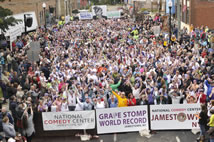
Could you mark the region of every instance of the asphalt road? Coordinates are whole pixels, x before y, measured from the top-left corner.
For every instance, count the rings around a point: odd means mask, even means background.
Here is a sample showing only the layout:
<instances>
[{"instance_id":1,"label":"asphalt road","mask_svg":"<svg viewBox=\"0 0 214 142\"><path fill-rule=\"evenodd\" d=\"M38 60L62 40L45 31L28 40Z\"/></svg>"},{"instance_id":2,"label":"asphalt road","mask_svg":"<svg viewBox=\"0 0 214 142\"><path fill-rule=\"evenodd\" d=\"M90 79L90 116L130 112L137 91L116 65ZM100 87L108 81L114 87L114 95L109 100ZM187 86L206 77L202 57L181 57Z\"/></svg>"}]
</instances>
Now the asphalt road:
<instances>
[{"instance_id":1,"label":"asphalt road","mask_svg":"<svg viewBox=\"0 0 214 142\"><path fill-rule=\"evenodd\" d=\"M150 138L141 137L138 132L132 133L126 133L116 134L116 141L114 141L115 139L114 134L104 135L98 135L101 137L98 139L92 139L89 141L87 142L195 142L198 135L194 135L191 131L157 131L157 134L152 135L152 137ZM81 142L80 138L78 137L56 137L52 136L54 137L48 137L38 138L34 137L33 142Z\"/></svg>"}]
</instances>

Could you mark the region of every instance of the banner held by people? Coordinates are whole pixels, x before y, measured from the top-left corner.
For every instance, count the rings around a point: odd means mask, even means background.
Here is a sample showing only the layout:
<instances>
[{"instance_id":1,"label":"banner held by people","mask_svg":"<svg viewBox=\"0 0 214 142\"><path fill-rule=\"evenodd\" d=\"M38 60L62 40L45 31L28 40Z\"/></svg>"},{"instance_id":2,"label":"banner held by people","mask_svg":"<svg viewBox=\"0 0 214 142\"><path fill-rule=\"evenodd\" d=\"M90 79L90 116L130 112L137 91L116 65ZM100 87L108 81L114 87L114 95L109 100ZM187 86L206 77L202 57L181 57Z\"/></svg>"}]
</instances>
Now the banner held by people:
<instances>
[{"instance_id":1,"label":"banner held by people","mask_svg":"<svg viewBox=\"0 0 214 142\"><path fill-rule=\"evenodd\" d=\"M43 129L44 131L59 130L64 130L81 129L94 129L95 127L95 111L91 110L93 111L81 111L63 112L43 112L42 115L43 125Z\"/></svg>"},{"instance_id":2,"label":"banner held by people","mask_svg":"<svg viewBox=\"0 0 214 142\"><path fill-rule=\"evenodd\" d=\"M107 6L105 5L94 5L96 6L92 6L92 12L93 16L102 17L106 17L107 15Z\"/></svg>"},{"instance_id":3,"label":"banner held by people","mask_svg":"<svg viewBox=\"0 0 214 142\"><path fill-rule=\"evenodd\" d=\"M119 11L108 11L107 14L107 18L120 18L121 16L121 12Z\"/></svg>"},{"instance_id":4,"label":"banner held by people","mask_svg":"<svg viewBox=\"0 0 214 142\"><path fill-rule=\"evenodd\" d=\"M151 129L154 130L161 130L180 129L195 129L199 128L198 122L200 110L200 104L176 104L174 105L151 105L150 109L150 113Z\"/></svg>"},{"instance_id":5,"label":"banner held by people","mask_svg":"<svg viewBox=\"0 0 214 142\"><path fill-rule=\"evenodd\" d=\"M133 107L126 107L116 108L102 109L98 109L96 110L97 130L98 134L108 133L121 132L138 131L144 129L148 129L148 117L147 106L135 106Z\"/></svg>"},{"instance_id":6,"label":"banner held by people","mask_svg":"<svg viewBox=\"0 0 214 142\"><path fill-rule=\"evenodd\" d=\"M79 14L79 19L82 20L88 20L93 19L93 17L92 13L88 12L83 12Z\"/></svg>"}]
</instances>

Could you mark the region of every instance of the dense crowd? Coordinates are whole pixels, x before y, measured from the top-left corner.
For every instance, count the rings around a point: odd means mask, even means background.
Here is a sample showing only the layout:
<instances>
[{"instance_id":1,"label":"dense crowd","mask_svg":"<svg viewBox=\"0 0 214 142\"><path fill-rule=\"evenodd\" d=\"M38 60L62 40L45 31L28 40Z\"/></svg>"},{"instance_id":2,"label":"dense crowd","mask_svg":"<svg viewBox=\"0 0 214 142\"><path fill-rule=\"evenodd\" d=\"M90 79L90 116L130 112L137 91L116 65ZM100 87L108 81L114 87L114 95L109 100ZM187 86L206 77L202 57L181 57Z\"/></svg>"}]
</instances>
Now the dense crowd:
<instances>
[{"instance_id":1,"label":"dense crowd","mask_svg":"<svg viewBox=\"0 0 214 142\"><path fill-rule=\"evenodd\" d=\"M74 111L142 105L180 104L195 103L206 104L214 99L214 60L213 48L211 48L213 35L207 27L195 28L191 25L189 33L186 29L182 30L180 39L176 40L176 35L173 35L169 43L169 36L163 32L158 36L155 36L152 27L158 25L163 28L161 15L154 18L146 17L144 21L140 23L127 19L121 19L81 21L72 21L68 24L55 26L47 30L41 28L34 32L20 38L17 43L13 45L13 52L8 50L1 53L1 63L3 68L3 72L1 76L0 87L2 103L6 103L9 99L9 110L3 107L0 115L2 126L0 127L5 134L6 139L13 138L19 138L20 134L26 137L29 142L35 132L34 128L33 117L34 112L45 112ZM40 41L41 47L41 52L39 56L39 61L33 63L28 60L26 42L31 40L34 41Z\"/></svg>"}]
</instances>

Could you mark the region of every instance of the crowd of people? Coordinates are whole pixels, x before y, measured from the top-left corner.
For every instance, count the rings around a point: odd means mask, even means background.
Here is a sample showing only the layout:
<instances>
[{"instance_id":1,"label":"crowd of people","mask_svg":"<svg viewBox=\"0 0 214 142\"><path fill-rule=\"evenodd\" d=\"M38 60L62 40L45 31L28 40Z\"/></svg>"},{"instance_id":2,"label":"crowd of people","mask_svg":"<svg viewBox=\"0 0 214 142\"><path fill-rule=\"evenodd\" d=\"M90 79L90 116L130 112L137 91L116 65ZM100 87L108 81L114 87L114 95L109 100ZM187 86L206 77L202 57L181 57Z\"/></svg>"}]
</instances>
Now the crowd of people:
<instances>
[{"instance_id":1,"label":"crowd of people","mask_svg":"<svg viewBox=\"0 0 214 142\"><path fill-rule=\"evenodd\" d=\"M130 19L101 19L86 21L73 21L64 25L56 25L47 30L40 28L35 32L22 36L15 45L14 43L12 53L8 50L1 53L1 62L3 71L1 75L0 86L0 92L2 104L9 102L9 110L2 107L0 116L1 124L0 128L6 139L13 138L17 139L22 135L22 141L30 142L35 132L33 118L35 112L61 112L86 110L143 105L181 104L196 103L207 104L214 99L214 57L212 44L213 40L213 33L206 27L197 28L191 27L189 32L186 30L182 30L180 39L178 41L174 35L169 43L169 36L162 31L159 36L154 35L153 27L158 25L163 29L163 22L162 17L157 15L155 18L148 16L141 22L134 22ZM29 62L27 55L27 51L30 47L24 46L28 41L40 41L41 49L38 62Z\"/></svg>"}]
</instances>

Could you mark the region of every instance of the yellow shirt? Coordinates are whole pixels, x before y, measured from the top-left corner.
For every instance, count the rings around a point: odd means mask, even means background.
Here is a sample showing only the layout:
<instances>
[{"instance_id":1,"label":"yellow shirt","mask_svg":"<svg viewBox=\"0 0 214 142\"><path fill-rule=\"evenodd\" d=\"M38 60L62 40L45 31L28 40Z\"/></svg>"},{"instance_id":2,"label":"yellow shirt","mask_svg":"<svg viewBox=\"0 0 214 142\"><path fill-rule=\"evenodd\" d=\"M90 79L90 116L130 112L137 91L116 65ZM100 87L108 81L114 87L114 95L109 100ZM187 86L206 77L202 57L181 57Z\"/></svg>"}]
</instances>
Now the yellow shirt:
<instances>
[{"instance_id":1,"label":"yellow shirt","mask_svg":"<svg viewBox=\"0 0 214 142\"><path fill-rule=\"evenodd\" d=\"M118 100L118 107L127 107L128 105L128 100L125 98L123 98L115 92L113 91L112 90L113 95L115 95Z\"/></svg>"},{"instance_id":2,"label":"yellow shirt","mask_svg":"<svg viewBox=\"0 0 214 142\"><path fill-rule=\"evenodd\" d=\"M176 41L176 37L172 37L171 40L172 41Z\"/></svg>"},{"instance_id":3,"label":"yellow shirt","mask_svg":"<svg viewBox=\"0 0 214 142\"><path fill-rule=\"evenodd\" d=\"M214 127L214 114L212 115L211 115L209 123L208 123L210 127Z\"/></svg>"},{"instance_id":4,"label":"yellow shirt","mask_svg":"<svg viewBox=\"0 0 214 142\"><path fill-rule=\"evenodd\" d=\"M167 46L167 41L164 41L163 45L166 46Z\"/></svg>"}]
</instances>

